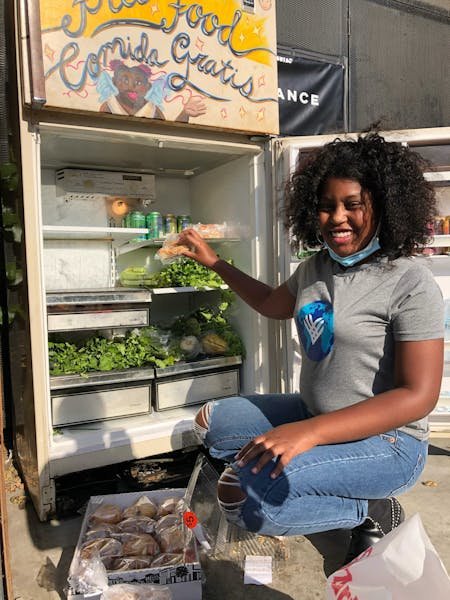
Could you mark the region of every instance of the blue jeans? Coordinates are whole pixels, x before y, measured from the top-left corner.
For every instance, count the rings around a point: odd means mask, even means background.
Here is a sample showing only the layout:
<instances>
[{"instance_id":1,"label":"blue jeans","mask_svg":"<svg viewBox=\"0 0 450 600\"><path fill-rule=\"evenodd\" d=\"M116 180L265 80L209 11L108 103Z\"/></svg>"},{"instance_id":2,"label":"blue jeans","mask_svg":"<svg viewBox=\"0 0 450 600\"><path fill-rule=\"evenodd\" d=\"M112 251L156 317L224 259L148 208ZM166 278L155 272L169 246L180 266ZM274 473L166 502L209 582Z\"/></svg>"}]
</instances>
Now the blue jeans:
<instances>
[{"instance_id":1,"label":"blue jeans","mask_svg":"<svg viewBox=\"0 0 450 600\"><path fill-rule=\"evenodd\" d=\"M271 462L257 475L250 472L257 459L239 469L234 457L238 450L253 438L281 424L308 419L311 415L298 394L277 394L226 398L212 402L207 431L204 442L212 457L225 460L238 475L241 488L248 496L239 507L224 511L228 520L245 529L267 535L304 535L335 529L352 529L365 521L368 509L368 499L379 499L403 492L413 486L423 469L426 460L428 444L400 431L395 430L361 440L337 444L317 446L294 457L281 474L274 481L269 476L275 465Z\"/></svg>"}]
</instances>

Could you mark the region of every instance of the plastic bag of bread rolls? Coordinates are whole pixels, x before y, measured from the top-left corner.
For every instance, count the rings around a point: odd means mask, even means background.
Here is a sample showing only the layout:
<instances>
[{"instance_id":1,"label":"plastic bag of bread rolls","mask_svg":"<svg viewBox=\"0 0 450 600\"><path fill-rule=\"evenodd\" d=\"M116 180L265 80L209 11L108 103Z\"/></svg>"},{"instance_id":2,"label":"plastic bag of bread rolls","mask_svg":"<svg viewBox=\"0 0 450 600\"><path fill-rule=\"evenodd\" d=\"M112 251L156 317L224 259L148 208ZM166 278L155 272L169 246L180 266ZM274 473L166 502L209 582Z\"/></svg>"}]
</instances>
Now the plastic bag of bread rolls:
<instances>
[{"instance_id":1,"label":"plastic bag of bread rolls","mask_svg":"<svg viewBox=\"0 0 450 600\"><path fill-rule=\"evenodd\" d=\"M152 567L175 566L174 565L182 564L184 559L183 554L177 553L162 553L155 558L151 564Z\"/></svg>"},{"instance_id":2,"label":"plastic bag of bread rolls","mask_svg":"<svg viewBox=\"0 0 450 600\"><path fill-rule=\"evenodd\" d=\"M154 556L126 556L118 558L114 558L108 563L104 563L107 570L118 571L124 571L144 569L150 568L154 559Z\"/></svg>"},{"instance_id":3,"label":"plastic bag of bread rolls","mask_svg":"<svg viewBox=\"0 0 450 600\"><path fill-rule=\"evenodd\" d=\"M154 518L157 514L158 508L148 497L142 496L132 505L128 508L124 509L122 518L127 518L135 516L145 516L150 518Z\"/></svg>"},{"instance_id":4,"label":"plastic bag of bread rolls","mask_svg":"<svg viewBox=\"0 0 450 600\"><path fill-rule=\"evenodd\" d=\"M184 500L176 497L174 498L168 498L161 503L158 508L157 513L157 517L158 519L166 515L171 514L179 514L183 512L185 508Z\"/></svg>"},{"instance_id":5,"label":"plastic bag of bread rolls","mask_svg":"<svg viewBox=\"0 0 450 600\"><path fill-rule=\"evenodd\" d=\"M181 516L173 514L169 514L162 517L155 522L155 526L154 531L156 536L159 536L163 530L176 525L181 525Z\"/></svg>"},{"instance_id":6,"label":"plastic bag of bread rolls","mask_svg":"<svg viewBox=\"0 0 450 600\"><path fill-rule=\"evenodd\" d=\"M104 523L100 522L100 523L95 524L86 531L85 536L85 541L89 541L100 538L107 538L112 536L112 534L119 532L118 525L111 523Z\"/></svg>"},{"instance_id":7,"label":"plastic bag of bread rolls","mask_svg":"<svg viewBox=\"0 0 450 600\"><path fill-rule=\"evenodd\" d=\"M116 584L118 585L113 585L103 592L100 600L172 600L172 595L168 587L164 586L155 586L147 584L132 585L130 584Z\"/></svg>"},{"instance_id":8,"label":"plastic bag of bread rolls","mask_svg":"<svg viewBox=\"0 0 450 600\"><path fill-rule=\"evenodd\" d=\"M189 533L185 531L183 527L175 525L161 531L158 539L162 552L167 553L178 553L183 552L184 548L185 548Z\"/></svg>"},{"instance_id":9,"label":"plastic bag of bread rolls","mask_svg":"<svg viewBox=\"0 0 450 600\"><path fill-rule=\"evenodd\" d=\"M94 512L89 516L89 522L92 526L98 523L111 523L115 524L122 520L122 512L120 508L113 504L102 504L96 508Z\"/></svg>"},{"instance_id":10,"label":"plastic bag of bread rolls","mask_svg":"<svg viewBox=\"0 0 450 600\"><path fill-rule=\"evenodd\" d=\"M118 531L122 532L131 533L153 533L155 529L156 521L149 517L141 516L137 516L133 517L129 517L120 522L116 527Z\"/></svg>"},{"instance_id":11,"label":"plastic bag of bread rolls","mask_svg":"<svg viewBox=\"0 0 450 600\"><path fill-rule=\"evenodd\" d=\"M89 559L98 556L102 557L107 556L120 556L123 554L121 541L110 538L99 538L84 543L81 547L80 553L81 559Z\"/></svg>"},{"instance_id":12,"label":"plastic bag of bread rolls","mask_svg":"<svg viewBox=\"0 0 450 600\"><path fill-rule=\"evenodd\" d=\"M142 533L122 533L115 536L121 541L123 548L122 556L135 556L144 555L155 556L161 551L156 540L150 534Z\"/></svg>"}]
</instances>

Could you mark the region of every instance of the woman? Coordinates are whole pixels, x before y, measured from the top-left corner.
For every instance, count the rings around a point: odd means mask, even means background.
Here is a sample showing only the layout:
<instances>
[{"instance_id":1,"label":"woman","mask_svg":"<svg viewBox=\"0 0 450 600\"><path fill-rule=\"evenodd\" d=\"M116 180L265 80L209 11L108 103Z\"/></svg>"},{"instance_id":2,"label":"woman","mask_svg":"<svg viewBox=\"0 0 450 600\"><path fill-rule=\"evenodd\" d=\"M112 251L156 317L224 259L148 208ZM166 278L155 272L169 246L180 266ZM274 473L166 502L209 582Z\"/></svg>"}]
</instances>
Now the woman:
<instances>
[{"instance_id":1,"label":"woman","mask_svg":"<svg viewBox=\"0 0 450 600\"><path fill-rule=\"evenodd\" d=\"M299 535L341 528L353 530L347 562L401 523L404 518L403 508L393 495L405 491L417 481L426 461L428 429L426 418L438 400L443 364L443 303L441 293L424 261L411 256L426 243L435 210L434 190L423 178L424 163L416 153L398 143L389 143L376 133L351 141L334 140L300 164L288 184L284 223L291 232L294 245L322 246L321 250L299 265L295 273L277 289L257 281L220 259L193 229L184 231L179 242L192 248L184 254L213 269L246 302L264 316L277 319L295 318L301 342L302 362L299 394L265 395L229 398L205 404L195 418L195 428L212 455L229 463L218 484L218 500L229 521L252 531L270 535Z\"/></svg>"}]
</instances>

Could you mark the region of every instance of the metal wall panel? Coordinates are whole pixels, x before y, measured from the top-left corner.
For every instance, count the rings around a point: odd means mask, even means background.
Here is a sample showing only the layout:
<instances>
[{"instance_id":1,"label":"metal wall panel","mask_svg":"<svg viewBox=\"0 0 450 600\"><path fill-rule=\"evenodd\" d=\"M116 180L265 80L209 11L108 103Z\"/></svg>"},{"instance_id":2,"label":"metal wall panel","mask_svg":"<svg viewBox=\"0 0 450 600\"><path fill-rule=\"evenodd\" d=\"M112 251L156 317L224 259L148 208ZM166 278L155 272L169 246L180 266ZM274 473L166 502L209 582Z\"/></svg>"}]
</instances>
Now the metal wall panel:
<instances>
[{"instance_id":1,"label":"metal wall panel","mask_svg":"<svg viewBox=\"0 0 450 600\"><path fill-rule=\"evenodd\" d=\"M379 1L359 0L350 0L350 25L349 56L350 130L361 130L382 118L382 129L399 128L423 128L449 125L450 119L450 80L448 76L448 57L450 53L449 20L427 17L424 12L399 9L399 3L389 5Z\"/></svg>"},{"instance_id":2,"label":"metal wall panel","mask_svg":"<svg viewBox=\"0 0 450 600\"><path fill-rule=\"evenodd\" d=\"M340 57L346 54L346 14L347 0L277 0L276 5L277 33L277 40L278 44L317 53Z\"/></svg>"}]
</instances>

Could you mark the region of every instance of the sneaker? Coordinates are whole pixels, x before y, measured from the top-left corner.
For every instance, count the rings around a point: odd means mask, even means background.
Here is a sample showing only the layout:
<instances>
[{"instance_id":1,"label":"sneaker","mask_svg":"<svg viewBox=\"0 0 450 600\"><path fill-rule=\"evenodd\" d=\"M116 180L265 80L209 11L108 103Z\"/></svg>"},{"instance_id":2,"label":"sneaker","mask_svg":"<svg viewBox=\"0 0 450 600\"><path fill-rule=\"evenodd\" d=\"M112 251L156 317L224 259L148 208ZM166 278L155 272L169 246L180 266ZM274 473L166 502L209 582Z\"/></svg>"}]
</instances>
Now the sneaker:
<instances>
[{"instance_id":1,"label":"sneaker","mask_svg":"<svg viewBox=\"0 0 450 600\"><path fill-rule=\"evenodd\" d=\"M363 523L352 530L349 548L343 565L347 564L353 560L369 547L375 544L376 542L403 522L405 518L404 510L396 498L391 497L386 499L368 500L368 515L366 519Z\"/></svg>"}]
</instances>

